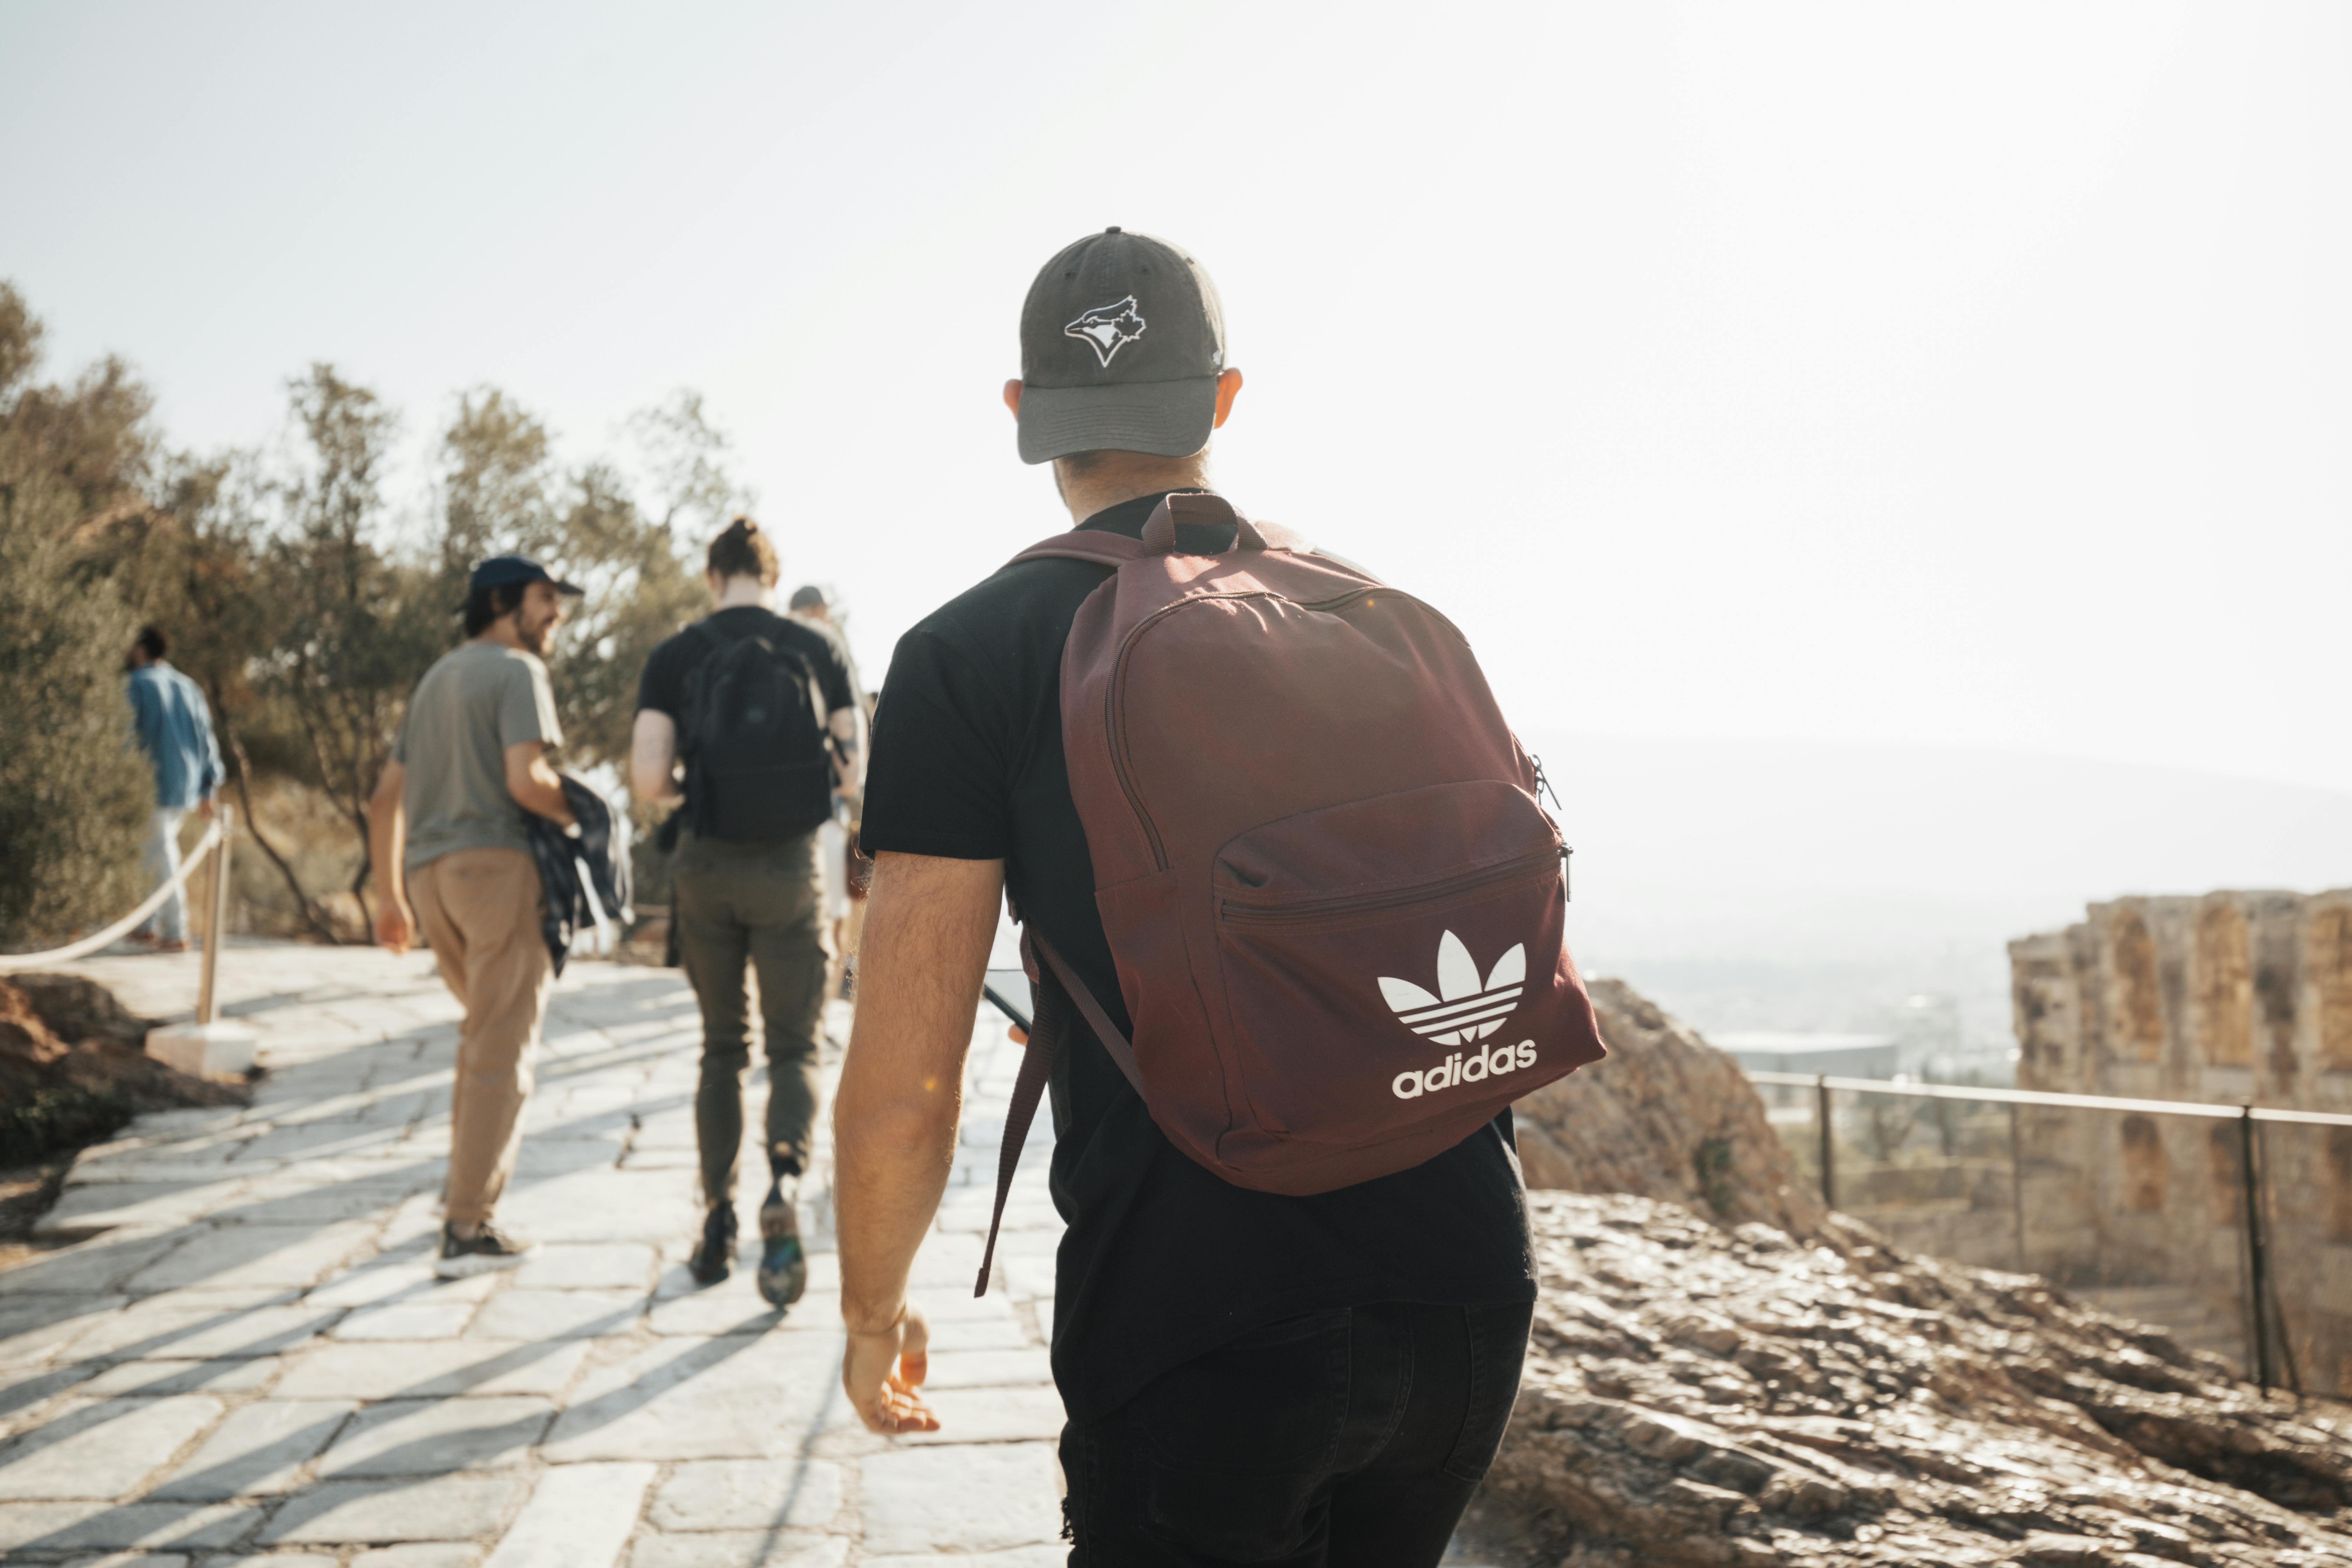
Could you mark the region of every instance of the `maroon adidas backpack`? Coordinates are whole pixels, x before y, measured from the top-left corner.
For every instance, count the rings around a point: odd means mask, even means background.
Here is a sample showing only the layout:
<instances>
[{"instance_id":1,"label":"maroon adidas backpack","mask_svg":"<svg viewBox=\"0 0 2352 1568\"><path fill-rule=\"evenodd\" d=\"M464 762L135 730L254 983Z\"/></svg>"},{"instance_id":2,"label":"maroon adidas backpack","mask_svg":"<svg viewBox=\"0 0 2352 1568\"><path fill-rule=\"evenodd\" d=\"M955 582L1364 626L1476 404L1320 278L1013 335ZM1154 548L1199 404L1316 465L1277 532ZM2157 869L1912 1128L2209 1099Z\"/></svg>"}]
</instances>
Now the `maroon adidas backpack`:
<instances>
[{"instance_id":1,"label":"maroon adidas backpack","mask_svg":"<svg viewBox=\"0 0 2352 1568\"><path fill-rule=\"evenodd\" d=\"M1076 558L1118 568L1078 609L1062 658L1061 704L1068 776L1094 867L1097 903L1134 1035L1125 1038L1077 975L1032 931L1029 937L1176 1148L1230 1183L1274 1194L1315 1194L1412 1167L1454 1146L1517 1098L1604 1055L1589 995L1564 944L1566 848L1537 798L1538 771L1506 723L1463 635L1430 606L1204 494L1177 494L1157 507L1139 539L1079 530L1042 542L1013 559ZM1010 1110L997 1197L999 1215L1056 1041L1041 1010ZM1177 552L1177 523L1231 526L1235 547L1213 556Z\"/></svg>"}]
</instances>

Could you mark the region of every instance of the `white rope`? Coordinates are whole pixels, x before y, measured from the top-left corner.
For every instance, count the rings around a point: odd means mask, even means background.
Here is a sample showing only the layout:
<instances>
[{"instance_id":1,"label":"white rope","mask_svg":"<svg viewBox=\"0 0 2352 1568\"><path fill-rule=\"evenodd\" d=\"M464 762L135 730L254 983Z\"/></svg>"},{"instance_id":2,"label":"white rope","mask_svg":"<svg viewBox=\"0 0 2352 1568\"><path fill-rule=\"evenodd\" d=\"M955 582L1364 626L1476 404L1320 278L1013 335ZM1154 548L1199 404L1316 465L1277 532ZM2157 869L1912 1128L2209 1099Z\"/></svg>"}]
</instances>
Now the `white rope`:
<instances>
[{"instance_id":1,"label":"white rope","mask_svg":"<svg viewBox=\"0 0 2352 1568\"><path fill-rule=\"evenodd\" d=\"M106 946L128 933L163 904L170 894L186 881L221 838L222 824L216 819L209 824L205 836L184 858L176 873L155 889L140 906L108 928L68 946L44 952L0 956L0 973L20 972L73 960Z\"/></svg>"}]
</instances>

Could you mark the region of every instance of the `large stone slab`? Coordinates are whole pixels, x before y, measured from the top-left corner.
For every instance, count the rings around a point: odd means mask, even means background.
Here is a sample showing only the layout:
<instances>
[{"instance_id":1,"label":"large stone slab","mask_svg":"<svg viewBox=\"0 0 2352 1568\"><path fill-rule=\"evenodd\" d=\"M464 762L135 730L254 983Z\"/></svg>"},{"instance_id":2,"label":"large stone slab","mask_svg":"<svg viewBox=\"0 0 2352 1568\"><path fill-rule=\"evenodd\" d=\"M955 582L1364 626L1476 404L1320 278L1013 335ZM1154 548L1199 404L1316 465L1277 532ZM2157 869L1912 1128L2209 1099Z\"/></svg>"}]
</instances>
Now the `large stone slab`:
<instances>
[{"instance_id":1,"label":"large stone slab","mask_svg":"<svg viewBox=\"0 0 2352 1568\"><path fill-rule=\"evenodd\" d=\"M556 1394L573 1378L588 1351L586 1342L498 1344L446 1342L326 1343L295 1359L275 1391L279 1397L350 1398L373 1401L402 1397L445 1397L462 1394Z\"/></svg>"},{"instance_id":2,"label":"large stone slab","mask_svg":"<svg viewBox=\"0 0 2352 1568\"><path fill-rule=\"evenodd\" d=\"M0 1368L29 1367L47 1361L64 1343L89 1331L96 1321L125 1307L129 1298L117 1295L47 1295L0 1299Z\"/></svg>"},{"instance_id":3,"label":"large stone slab","mask_svg":"<svg viewBox=\"0 0 2352 1568\"><path fill-rule=\"evenodd\" d=\"M125 1287L134 1294L194 1287L222 1288L243 1286L294 1287L313 1284L372 1242L373 1226L353 1221L322 1226L226 1225L213 1226L189 1238L185 1244L131 1277Z\"/></svg>"},{"instance_id":4,"label":"large stone slab","mask_svg":"<svg viewBox=\"0 0 2352 1568\"><path fill-rule=\"evenodd\" d=\"M402 1300L353 1310L333 1327L331 1337L340 1341L438 1341L457 1339L479 1309L477 1301L462 1300Z\"/></svg>"},{"instance_id":5,"label":"large stone slab","mask_svg":"<svg viewBox=\"0 0 2352 1568\"><path fill-rule=\"evenodd\" d=\"M1049 1354L1043 1349L944 1351L929 1354L927 1387L938 1388L984 1387L1050 1384L1052 1377Z\"/></svg>"},{"instance_id":6,"label":"large stone slab","mask_svg":"<svg viewBox=\"0 0 2352 1568\"><path fill-rule=\"evenodd\" d=\"M0 1500L42 1500L114 1498L128 1492L218 1419L225 1407L219 1399L204 1395L183 1395L154 1399L68 1400L38 1427L0 1445Z\"/></svg>"},{"instance_id":7,"label":"large stone slab","mask_svg":"<svg viewBox=\"0 0 2352 1568\"><path fill-rule=\"evenodd\" d=\"M925 1445L1024 1440L1057 1442L1066 1417L1058 1391L1049 1385L1020 1387L954 1388L925 1387L922 1395L942 1424L939 1432L909 1434L897 1439L900 1444Z\"/></svg>"},{"instance_id":8,"label":"large stone slab","mask_svg":"<svg viewBox=\"0 0 2352 1568\"><path fill-rule=\"evenodd\" d=\"M702 1342L665 1341L618 1363L589 1372L548 1436L546 1457L559 1462L611 1458L683 1459L767 1457L794 1451L820 1430L834 1409L845 1409L835 1375L841 1342L836 1335L736 1336Z\"/></svg>"},{"instance_id":9,"label":"large stone slab","mask_svg":"<svg viewBox=\"0 0 2352 1568\"><path fill-rule=\"evenodd\" d=\"M513 1287L519 1290L605 1289L634 1290L642 1295L653 1280L656 1260L655 1248L646 1243L551 1244L535 1250L517 1272Z\"/></svg>"},{"instance_id":10,"label":"large stone slab","mask_svg":"<svg viewBox=\"0 0 2352 1568\"><path fill-rule=\"evenodd\" d=\"M162 1298L97 1321L69 1345L67 1353L78 1359L141 1359L209 1360L276 1355L301 1348L338 1319L339 1311L296 1306L268 1306L246 1309L181 1305L187 1297Z\"/></svg>"},{"instance_id":11,"label":"large stone slab","mask_svg":"<svg viewBox=\"0 0 2352 1568\"><path fill-rule=\"evenodd\" d=\"M420 1182L401 1178L320 1185L297 1183L293 1172L269 1179L240 1194L235 1212L219 1217L236 1223L317 1225L372 1216L389 1210L420 1189Z\"/></svg>"},{"instance_id":12,"label":"large stone slab","mask_svg":"<svg viewBox=\"0 0 2352 1568\"><path fill-rule=\"evenodd\" d=\"M398 1400L370 1405L354 1420L320 1462L317 1472L323 1478L424 1476L460 1470L501 1468L520 1463L556 1414L551 1402L534 1396L506 1395L433 1400Z\"/></svg>"},{"instance_id":13,"label":"large stone slab","mask_svg":"<svg viewBox=\"0 0 2352 1568\"><path fill-rule=\"evenodd\" d=\"M866 1523L864 1544L867 1554L987 1552L1057 1541L1061 1526L1054 1450L1044 1443L908 1448L872 1456L862 1461L860 1506Z\"/></svg>"},{"instance_id":14,"label":"large stone slab","mask_svg":"<svg viewBox=\"0 0 2352 1568\"><path fill-rule=\"evenodd\" d=\"M839 1321L837 1307L826 1313L804 1300L782 1314L757 1295L751 1268L744 1265L721 1284L656 1302L647 1322L656 1334L697 1337L761 1333L782 1326L787 1321L820 1321L837 1327ZM682 1267L675 1272L685 1278Z\"/></svg>"},{"instance_id":15,"label":"large stone slab","mask_svg":"<svg viewBox=\"0 0 2352 1568\"><path fill-rule=\"evenodd\" d=\"M490 1534L515 1511L526 1484L513 1474L467 1475L416 1481L328 1481L314 1486L291 1498L270 1521L259 1538L267 1543L352 1542L379 1543L410 1541L470 1541Z\"/></svg>"},{"instance_id":16,"label":"large stone slab","mask_svg":"<svg viewBox=\"0 0 2352 1568\"><path fill-rule=\"evenodd\" d=\"M329 1121L278 1127L250 1141L235 1163L241 1164L249 1160L303 1160L335 1157L349 1158L383 1152L398 1138L400 1128L340 1121Z\"/></svg>"},{"instance_id":17,"label":"large stone slab","mask_svg":"<svg viewBox=\"0 0 2352 1568\"><path fill-rule=\"evenodd\" d=\"M35 1235L58 1236L131 1226L176 1226L194 1222L232 1203L247 1178L227 1175L227 1166L212 1181L103 1182L67 1187L56 1205L35 1223Z\"/></svg>"},{"instance_id":18,"label":"large stone slab","mask_svg":"<svg viewBox=\"0 0 2352 1568\"><path fill-rule=\"evenodd\" d=\"M844 1503L844 1476L838 1465L817 1458L782 1460L719 1460L678 1464L656 1493L648 1519L663 1531L767 1530L789 1527L822 1529L832 1523Z\"/></svg>"},{"instance_id":19,"label":"large stone slab","mask_svg":"<svg viewBox=\"0 0 2352 1568\"><path fill-rule=\"evenodd\" d=\"M612 1568L635 1528L644 1496L657 1469L652 1463L621 1463L561 1466L543 1472L530 1501L492 1552L486 1568Z\"/></svg>"},{"instance_id":20,"label":"large stone slab","mask_svg":"<svg viewBox=\"0 0 2352 1568\"><path fill-rule=\"evenodd\" d=\"M861 1559L860 1568L1066 1568L1069 1547L1057 1542L973 1554L939 1554L866 1556Z\"/></svg>"},{"instance_id":21,"label":"large stone slab","mask_svg":"<svg viewBox=\"0 0 2352 1568\"><path fill-rule=\"evenodd\" d=\"M0 1297L16 1298L37 1295L117 1293L130 1278L191 1238L184 1227L164 1230L111 1234L50 1252L0 1274Z\"/></svg>"},{"instance_id":22,"label":"large stone slab","mask_svg":"<svg viewBox=\"0 0 2352 1568\"><path fill-rule=\"evenodd\" d=\"M213 1501L285 1491L299 1484L300 1468L324 1447L357 1406L349 1402L264 1400L233 1409L199 1448L151 1494L158 1499Z\"/></svg>"},{"instance_id":23,"label":"large stone slab","mask_svg":"<svg viewBox=\"0 0 2352 1568\"><path fill-rule=\"evenodd\" d=\"M247 1393L261 1388L278 1374L278 1364L268 1357L207 1360L164 1359L127 1361L102 1370L90 1378L81 1391L93 1395L137 1395L152 1397L190 1393L227 1394Z\"/></svg>"},{"instance_id":24,"label":"large stone slab","mask_svg":"<svg viewBox=\"0 0 2352 1568\"><path fill-rule=\"evenodd\" d=\"M351 1568L476 1568L484 1554L483 1550L471 1544L450 1542L412 1542L362 1552L352 1559Z\"/></svg>"},{"instance_id":25,"label":"large stone slab","mask_svg":"<svg viewBox=\"0 0 2352 1568\"><path fill-rule=\"evenodd\" d=\"M425 1301L462 1300L478 1302L485 1299L502 1282L498 1273L488 1273L449 1281L437 1278L421 1246L414 1257L405 1258L382 1254L370 1258L310 1289L303 1299L308 1305L358 1307L397 1300Z\"/></svg>"},{"instance_id":26,"label":"large stone slab","mask_svg":"<svg viewBox=\"0 0 2352 1568\"><path fill-rule=\"evenodd\" d=\"M960 1320L928 1320L929 1349L933 1353L1034 1349L1027 1331L1009 1311L999 1317Z\"/></svg>"},{"instance_id":27,"label":"large stone slab","mask_svg":"<svg viewBox=\"0 0 2352 1568\"><path fill-rule=\"evenodd\" d=\"M700 1219L692 1194L692 1183L673 1171L625 1171L599 1169L568 1173L510 1190L500 1205L499 1221L542 1243L631 1241L657 1242L694 1232Z\"/></svg>"},{"instance_id":28,"label":"large stone slab","mask_svg":"<svg viewBox=\"0 0 2352 1568\"><path fill-rule=\"evenodd\" d=\"M846 1536L794 1531L728 1531L689 1534L646 1534L640 1537L630 1552L629 1568L837 1568L845 1562L851 1542Z\"/></svg>"},{"instance_id":29,"label":"large stone slab","mask_svg":"<svg viewBox=\"0 0 2352 1568\"><path fill-rule=\"evenodd\" d=\"M58 1396L69 1391L87 1392L91 1369L84 1364L69 1363L58 1366L0 1372L0 1438L27 1428L41 1419L42 1407Z\"/></svg>"},{"instance_id":30,"label":"large stone slab","mask_svg":"<svg viewBox=\"0 0 2352 1568\"><path fill-rule=\"evenodd\" d=\"M144 1548L222 1548L247 1535L261 1515L251 1507L153 1502L121 1504L94 1501L0 1502L0 1553Z\"/></svg>"},{"instance_id":31,"label":"large stone slab","mask_svg":"<svg viewBox=\"0 0 2352 1568\"><path fill-rule=\"evenodd\" d=\"M526 1289L518 1284L492 1297L467 1331L467 1339L541 1341L572 1338L594 1338L625 1333L643 1314L647 1300L645 1289Z\"/></svg>"}]
</instances>

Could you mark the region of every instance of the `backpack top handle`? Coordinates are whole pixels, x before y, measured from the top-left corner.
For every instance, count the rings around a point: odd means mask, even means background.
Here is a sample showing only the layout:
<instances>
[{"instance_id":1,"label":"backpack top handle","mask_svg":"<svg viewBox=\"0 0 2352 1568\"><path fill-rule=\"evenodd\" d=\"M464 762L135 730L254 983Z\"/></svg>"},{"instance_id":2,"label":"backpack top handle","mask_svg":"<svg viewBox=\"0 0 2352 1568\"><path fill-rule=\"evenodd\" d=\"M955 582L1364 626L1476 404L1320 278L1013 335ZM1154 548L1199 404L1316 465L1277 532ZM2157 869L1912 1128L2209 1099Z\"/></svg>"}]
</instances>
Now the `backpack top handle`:
<instances>
[{"instance_id":1,"label":"backpack top handle","mask_svg":"<svg viewBox=\"0 0 2352 1568\"><path fill-rule=\"evenodd\" d=\"M1180 492L1168 495L1159 503L1145 524L1140 539L1145 553L1193 553L1177 550L1176 531L1178 524L1231 526L1235 530L1234 548L1259 551L1298 548L1299 540L1287 530L1250 521L1223 497L1204 492Z\"/></svg>"}]
</instances>

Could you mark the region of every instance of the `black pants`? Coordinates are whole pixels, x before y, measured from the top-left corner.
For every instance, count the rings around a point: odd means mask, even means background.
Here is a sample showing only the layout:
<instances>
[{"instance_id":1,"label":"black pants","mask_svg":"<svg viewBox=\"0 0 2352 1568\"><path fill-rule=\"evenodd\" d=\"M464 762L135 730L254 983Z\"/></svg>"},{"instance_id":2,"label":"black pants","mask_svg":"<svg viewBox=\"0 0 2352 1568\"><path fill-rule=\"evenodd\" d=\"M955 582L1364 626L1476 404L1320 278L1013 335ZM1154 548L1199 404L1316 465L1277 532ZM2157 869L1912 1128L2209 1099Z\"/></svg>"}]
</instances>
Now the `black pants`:
<instances>
[{"instance_id":1,"label":"black pants","mask_svg":"<svg viewBox=\"0 0 2352 1568\"><path fill-rule=\"evenodd\" d=\"M1525 1302L1467 1307L1382 1303L1291 1318L1244 1336L1159 1377L1134 1399L1097 1422L1066 1424L1061 1443L1075 1568L1196 1568L1246 1563L1296 1568L1428 1568L1440 1561L1459 1517L1497 1449L1516 1394L1532 1310Z\"/></svg>"}]
</instances>

